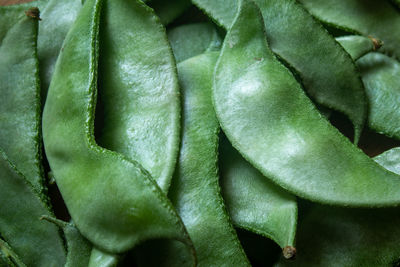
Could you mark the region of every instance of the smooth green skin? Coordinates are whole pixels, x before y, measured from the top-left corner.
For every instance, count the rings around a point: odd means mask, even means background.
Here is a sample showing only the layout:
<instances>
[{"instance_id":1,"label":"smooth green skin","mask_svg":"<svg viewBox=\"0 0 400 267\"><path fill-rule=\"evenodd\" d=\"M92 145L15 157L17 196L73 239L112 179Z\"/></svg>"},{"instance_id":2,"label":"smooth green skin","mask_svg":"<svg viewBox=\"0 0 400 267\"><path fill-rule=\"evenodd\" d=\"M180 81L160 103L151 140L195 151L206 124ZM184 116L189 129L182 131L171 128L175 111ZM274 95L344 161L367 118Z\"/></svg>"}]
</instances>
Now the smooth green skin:
<instances>
[{"instance_id":1,"label":"smooth green skin","mask_svg":"<svg viewBox=\"0 0 400 267\"><path fill-rule=\"evenodd\" d=\"M144 240L156 238L170 238L180 240L191 248L191 243L183 224L170 202L147 172L135 161L127 159L120 154L104 149L96 144L94 138L94 117L97 87L98 35L101 0L87 0L78 17L67 36L54 73L43 114L43 135L46 154L60 191L73 220L80 232L97 247L109 253L120 253L125 252ZM131 6L142 4L130 1Z\"/></svg>"},{"instance_id":2,"label":"smooth green skin","mask_svg":"<svg viewBox=\"0 0 400 267\"><path fill-rule=\"evenodd\" d=\"M36 192L32 188L32 186L8 159L4 153L0 150L0 204L0 232L5 241L9 244L24 263L28 266L59 266L65 264L65 253L62 240L56 226L48 222L39 219L44 215L51 215L48 209L43 203Z\"/></svg>"},{"instance_id":3,"label":"smooth green skin","mask_svg":"<svg viewBox=\"0 0 400 267\"><path fill-rule=\"evenodd\" d=\"M100 34L99 81L99 97L98 108L96 112L96 139L102 147L118 152L130 159L137 161L149 172L164 192L168 191L178 155L180 136L180 102L178 81L174 59L164 29L150 8L128 1L105 1L101 17Z\"/></svg>"},{"instance_id":4,"label":"smooth green skin","mask_svg":"<svg viewBox=\"0 0 400 267\"><path fill-rule=\"evenodd\" d=\"M277 266L366 266L370 267L381 266L398 266L393 264L399 260L400 250L399 246L400 230L399 228L400 220L399 208L366 210L367 209L353 209L335 208L324 206L314 205L299 226L298 241L297 240L299 254L296 259L291 262L281 260ZM384 167L400 175L400 148L394 148L374 158L374 160Z\"/></svg>"},{"instance_id":5,"label":"smooth green skin","mask_svg":"<svg viewBox=\"0 0 400 267\"><path fill-rule=\"evenodd\" d=\"M400 64L397 60L382 54L374 52L375 53L370 53L359 59L357 62L366 91L367 96L369 100L369 109L368 126L377 132L400 140L400 127L399 123L400 113Z\"/></svg>"},{"instance_id":6,"label":"smooth green skin","mask_svg":"<svg viewBox=\"0 0 400 267\"><path fill-rule=\"evenodd\" d=\"M222 44L222 41L215 28L212 23L196 23L192 24L187 24L176 27L168 31L168 39L170 43L177 63L181 62L192 57L199 55L205 52L219 50Z\"/></svg>"},{"instance_id":7,"label":"smooth green skin","mask_svg":"<svg viewBox=\"0 0 400 267\"><path fill-rule=\"evenodd\" d=\"M217 162L219 125L214 113L211 100L211 94L213 71L219 52L212 52L195 57L178 64L178 72L182 95L183 105L183 134L181 144L179 160L170 191L169 196L182 219L195 246L198 259L198 266L250 266L245 254L240 244L235 231L226 212L220 192ZM169 261L165 266L182 266L181 259L174 259L172 255L180 255L177 251L172 250Z\"/></svg>"},{"instance_id":8,"label":"smooth green skin","mask_svg":"<svg viewBox=\"0 0 400 267\"><path fill-rule=\"evenodd\" d=\"M155 11L155 12L160 19L161 23L165 25L168 25L181 15L186 9L190 7L192 1L188 0L167 0L169 1L161 0L152 0L149 4Z\"/></svg>"},{"instance_id":9,"label":"smooth green skin","mask_svg":"<svg viewBox=\"0 0 400 267\"><path fill-rule=\"evenodd\" d=\"M381 206L394 206L400 204L400 177L382 168L355 146L320 115L291 74L274 56L268 47L264 32L260 14L256 6L245 1L231 29L226 36L221 54L216 67L214 84L213 97L216 113L222 128L233 146L254 166L264 175L295 195L317 202L336 205L372 207Z\"/></svg>"},{"instance_id":10,"label":"smooth green skin","mask_svg":"<svg viewBox=\"0 0 400 267\"><path fill-rule=\"evenodd\" d=\"M294 246L295 242L297 221L297 205L296 198L271 182L249 163L234 149L226 138L223 138L220 143L220 182L222 190L222 194L230 217L235 226L255 233L271 239L277 243L282 249L288 246Z\"/></svg>"},{"instance_id":11,"label":"smooth green skin","mask_svg":"<svg viewBox=\"0 0 400 267\"><path fill-rule=\"evenodd\" d=\"M82 6L81 0L50 0L46 1L38 1L43 7L41 14L41 21L39 25L38 48L38 53L40 68L40 75L42 92L42 99L46 99L48 88L53 74L56 61L66 35L76 18Z\"/></svg>"},{"instance_id":12,"label":"smooth green skin","mask_svg":"<svg viewBox=\"0 0 400 267\"><path fill-rule=\"evenodd\" d=\"M36 192L41 193L43 188L41 158L40 135L40 92L37 55L36 51L37 29L38 25L36 19L30 18L25 15L24 11L21 11L23 15L22 19L9 29L0 47L0 91L2 96L0 100L0 148L5 152L12 163L15 164L33 186Z\"/></svg>"},{"instance_id":13,"label":"smooth green skin","mask_svg":"<svg viewBox=\"0 0 400 267\"><path fill-rule=\"evenodd\" d=\"M327 32L306 10L294 0L255 0L256 4L260 7L264 20L268 42L273 52L286 62L299 76L308 94L319 104L344 113L354 125L354 142L357 143L366 119L367 111L366 99L363 86L353 61L340 45ZM213 0L192 0L195 4L202 8L221 25L229 29L236 14L238 1L234 0L217 1Z\"/></svg>"},{"instance_id":14,"label":"smooth green skin","mask_svg":"<svg viewBox=\"0 0 400 267\"><path fill-rule=\"evenodd\" d=\"M21 260L19 257L13 250L5 241L0 238L0 266L3 267L11 267L15 266L20 267L24 267L26 266Z\"/></svg>"},{"instance_id":15,"label":"smooth green skin","mask_svg":"<svg viewBox=\"0 0 400 267\"><path fill-rule=\"evenodd\" d=\"M361 57L368 53L376 50L376 49L373 42L370 38L362 36L356 35L347 35L349 36L344 36L335 38L337 42L341 45L352 58L355 61Z\"/></svg>"},{"instance_id":16,"label":"smooth green skin","mask_svg":"<svg viewBox=\"0 0 400 267\"><path fill-rule=\"evenodd\" d=\"M322 22L330 25L359 35L372 36L381 40L384 42L383 50L394 55L400 60L400 17L398 11L387 1L363 0L364 1L356 0L337 1L335 0L299 0L309 12Z\"/></svg>"},{"instance_id":17,"label":"smooth green skin","mask_svg":"<svg viewBox=\"0 0 400 267\"><path fill-rule=\"evenodd\" d=\"M109 254L95 248L91 252L89 264L85 266L92 267L116 267L119 261L120 258L121 257L113 254Z\"/></svg>"}]
</instances>

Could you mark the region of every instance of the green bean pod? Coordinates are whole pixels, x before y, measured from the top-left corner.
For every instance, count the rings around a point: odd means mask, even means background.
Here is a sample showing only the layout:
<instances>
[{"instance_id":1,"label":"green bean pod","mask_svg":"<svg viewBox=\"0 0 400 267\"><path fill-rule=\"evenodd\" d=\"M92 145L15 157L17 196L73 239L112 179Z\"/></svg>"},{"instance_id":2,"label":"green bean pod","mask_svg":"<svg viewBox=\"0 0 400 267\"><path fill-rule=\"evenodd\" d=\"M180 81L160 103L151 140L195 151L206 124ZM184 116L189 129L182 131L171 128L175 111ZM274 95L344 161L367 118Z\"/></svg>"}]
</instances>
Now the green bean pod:
<instances>
[{"instance_id":1,"label":"green bean pod","mask_svg":"<svg viewBox=\"0 0 400 267\"><path fill-rule=\"evenodd\" d=\"M43 215L51 216L47 206L42 202L37 193L33 190L32 186L8 159L2 150L0 150L0 231L1 236L10 246L13 250L27 266L57 266L65 264L65 253L62 240L59 235L58 230L56 226L40 219Z\"/></svg>"},{"instance_id":2,"label":"green bean pod","mask_svg":"<svg viewBox=\"0 0 400 267\"><path fill-rule=\"evenodd\" d=\"M370 53L359 59L357 62L366 91L367 97L369 101L369 107L368 126L375 131L400 140L400 127L399 123L400 119L400 63L395 59L387 56L383 54L374 52L375 53Z\"/></svg>"},{"instance_id":3,"label":"green bean pod","mask_svg":"<svg viewBox=\"0 0 400 267\"><path fill-rule=\"evenodd\" d=\"M221 38L212 23L195 23L193 24L183 25L173 28L168 31L168 40L169 40L177 63L181 62L192 57L199 55L205 52L219 50L222 43Z\"/></svg>"},{"instance_id":4,"label":"green bean pod","mask_svg":"<svg viewBox=\"0 0 400 267\"><path fill-rule=\"evenodd\" d=\"M186 226L197 251L199 266L249 266L249 263L230 222L223 203L218 182L217 159L217 153L219 125L214 113L211 100L213 70L219 53L213 52L197 56L178 64L178 72L183 98L183 134L181 144L180 155L178 164L170 191L169 196ZM179 266L176 261L172 266ZM174 249L172 254L178 254Z\"/></svg>"},{"instance_id":5,"label":"green bean pod","mask_svg":"<svg viewBox=\"0 0 400 267\"><path fill-rule=\"evenodd\" d=\"M33 18L25 15L24 11L17 9L21 12L15 14L20 19L13 27L11 27L1 42L0 51L0 91L2 95L0 102L0 148L5 152L12 163L20 170L33 186L36 192L40 193L44 190L42 181L43 173L41 162L40 127L40 94L38 66L36 44L37 46L37 32L38 22L37 18ZM37 8L26 12L38 12ZM35 16L33 13L29 16Z\"/></svg>"},{"instance_id":6,"label":"green bean pod","mask_svg":"<svg viewBox=\"0 0 400 267\"><path fill-rule=\"evenodd\" d=\"M260 7L266 29L267 38L272 51L292 69L299 77L308 95L319 104L343 113L350 119L354 126L354 142L357 143L366 119L367 111L366 99L363 86L354 63L346 52L306 10L294 0L255 0L256 4ZM237 10L238 0L232 0L216 1L212 0L192 0L195 4L204 9L213 18L228 30L231 26Z\"/></svg>"},{"instance_id":7,"label":"green bean pod","mask_svg":"<svg viewBox=\"0 0 400 267\"><path fill-rule=\"evenodd\" d=\"M336 40L341 45L352 58L355 61L361 57L368 53L376 50L380 48L382 44L383 43L376 39L371 37L367 37L356 35L349 35L347 36L337 37Z\"/></svg>"},{"instance_id":8,"label":"green bean pod","mask_svg":"<svg viewBox=\"0 0 400 267\"><path fill-rule=\"evenodd\" d=\"M180 240L192 248L190 239L182 222L167 198L144 168L134 160L129 160L122 155L105 149L97 145L94 138L94 117L97 88L97 80L100 7L102 0L87 0L64 42L51 83L43 114L43 135L46 154L63 198L74 222L82 234L97 247L109 253L121 253L130 249L144 240L156 238L170 238ZM143 5L138 2L117 1L128 9L134 8L144 9Z\"/></svg>"},{"instance_id":9,"label":"green bean pod","mask_svg":"<svg viewBox=\"0 0 400 267\"><path fill-rule=\"evenodd\" d=\"M388 53L395 55L400 60L400 17L399 13L394 6L390 4L387 0L383 1L367 0L362 1L356 0L341 1L331 0L299 0L308 11L318 19L324 23L337 28L360 35L369 36L373 36L384 42L383 50Z\"/></svg>"},{"instance_id":10,"label":"green bean pod","mask_svg":"<svg viewBox=\"0 0 400 267\"><path fill-rule=\"evenodd\" d=\"M222 128L233 146L254 166L264 175L295 195L317 202L336 205L372 207L381 206L396 206L400 204L400 181L399 176L382 168L352 144L321 116L304 93L290 72L278 62L268 47L259 10L255 4L243 1L240 11L226 37L215 71L213 98L216 113Z\"/></svg>"},{"instance_id":11,"label":"green bean pod","mask_svg":"<svg viewBox=\"0 0 400 267\"><path fill-rule=\"evenodd\" d=\"M357 266L364 266L368 267L381 266L397 266L399 262L400 249L398 245L399 241L400 231L398 226L400 222L400 214L398 208L375 209L356 209L336 208L318 205L313 205L311 209L299 226L298 242L297 240L299 253L297 258L292 262L281 260L276 266ZM393 148L374 158L380 165L395 173L400 174L400 148Z\"/></svg>"},{"instance_id":12,"label":"green bean pod","mask_svg":"<svg viewBox=\"0 0 400 267\"><path fill-rule=\"evenodd\" d=\"M149 172L164 192L168 191L178 155L180 136L180 105L178 81L174 59L164 29L150 8L134 3L118 0L118 1L105 1L101 17L100 32L99 87L95 126L96 130L95 136L100 146L120 153L130 159L137 161ZM126 25L130 25L127 31L121 31Z\"/></svg>"},{"instance_id":13,"label":"green bean pod","mask_svg":"<svg viewBox=\"0 0 400 267\"><path fill-rule=\"evenodd\" d=\"M297 205L296 198L271 182L267 179L256 169L243 159L239 153L231 146L226 138L222 138L220 145L220 181L222 190L222 194L232 221L235 226L252 232L271 239L281 247L286 258L293 258L295 255L295 243L297 220Z\"/></svg>"},{"instance_id":14,"label":"green bean pod","mask_svg":"<svg viewBox=\"0 0 400 267\"><path fill-rule=\"evenodd\" d=\"M54 70L55 64L63 42L68 31L75 20L82 6L82 0L49 0L45 1L39 0L39 4L43 7L41 14L41 22L39 26L38 45L38 55L39 61L42 99L46 99L47 92Z\"/></svg>"}]
</instances>

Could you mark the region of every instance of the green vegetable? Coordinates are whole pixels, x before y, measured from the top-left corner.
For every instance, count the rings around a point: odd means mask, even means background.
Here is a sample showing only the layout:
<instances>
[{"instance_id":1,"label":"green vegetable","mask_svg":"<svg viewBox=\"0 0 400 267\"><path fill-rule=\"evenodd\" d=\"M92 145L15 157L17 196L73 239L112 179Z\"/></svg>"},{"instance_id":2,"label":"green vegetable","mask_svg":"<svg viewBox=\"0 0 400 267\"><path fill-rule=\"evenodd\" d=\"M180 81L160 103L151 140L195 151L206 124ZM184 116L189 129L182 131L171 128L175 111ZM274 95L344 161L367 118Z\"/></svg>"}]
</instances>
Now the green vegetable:
<instances>
[{"instance_id":1,"label":"green vegetable","mask_svg":"<svg viewBox=\"0 0 400 267\"><path fill-rule=\"evenodd\" d=\"M40 64L40 75L42 92L42 99L46 99L48 89L53 74L56 61L66 35L72 24L75 20L82 6L82 0L46 0L48 1L39 0L39 4L41 4L43 12L41 12L41 22L39 25L38 48L38 56Z\"/></svg>"},{"instance_id":2,"label":"green vegetable","mask_svg":"<svg viewBox=\"0 0 400 267\"><path fill-rule=\"evenodd\" d=\"M62 241L60 237L56 226L48 222L39 219L44 215L51 216L50 212L33 189L32 186L25 178L7 158L3 151L0 150L0 204L0 229L1 237L12 247L14 251L27 266L56 266L65 262L65 253Z\"/></svg>"},{"instance_id":3,"label":"green vegetable","mask_svg":"<svg viewBox=\"0 0 400 267\"><path fill-rule=\"evenodd\" d=\"M399 209L355 209L335 208L318 205L314 205L299 226L299 233L297 242L299 252L295 262L282 261L276 266L380 266L397 266L400 253L400 249L398 243L400 231L398 226L400 222ZM399 163L400 153L399 147L388 151L374 158L382 166L400 175L400 167Z\"/></svg>"},{"instance_id":4,"label":"green vegetable","mask_svg":"<svg viewBox=\"0 0 400 267\"><path fill-rule=\"evenodd\" d=\"M300 0L306 9L317 18L323 22L337 28L360 35L373 36L384 42L384 51L394 55L400 59L400 50L399 46L400 40L400 19L398 11L387 1L363 0L365 1L353 0L342 1L330 0Z\"/></svg>"},{"instance_id":5,"label":"green vegetable","mask_svg":"<svg viewBox=\"0 0 400 267\"><path fill-rule=\"evenodd\" d=\"M369 101L369 107L368 126L375 131L400 140L400 127L399 123L400 113L399 103L400 99L400 93L399 89L400 83L400 63L395 59L379 53L369 53L357 61L357 62Z\"/></svg>"},{"instance_id":6,"label":"green vegetable","mask_svg":"<svg viewBox=\"0 0 400 267\"><path fill-rule=\"evenodd\" d=\"M218 54L214 52L200 55L189 59L177 65L183 100L183 133L179 161L169 195L173 203L187 228L192 239L197 253L199 266L250 266L227 215L220 192L218 181L217 160L217 153L219 125L214 113L211 100L212 74ZM179 255L179 251L173 250L172 255ZM176 263L170 266L179 266Z\"/></svg>"},{"instance_id":7,"label":"green vegetable","mask_svg":"<svg viewBox=\"0 0 400 267\"><path fill-rule=\"evenodd\" d=\"M3 267L11 267L15 266L24 267L26 266L20 259L19 257L5 241L0 238L0 266Z\"/></svg>"},{"instance_id":8,"label":"green vegetable","mask_svg":"<svg viewBox=\"0 0 400 267\"><path fill-rule=\"evenodd\" d=\"M220 145L220 159L221 181L222 193L225 200L229 214L235 226L255 233L273 240L281 247L288 258L294 257L294 250L297 220L297 203L295 197L272 183L267 179L258 171L242 158L238 152L234 150L227 140L223 138Z\"/></svg>"},{"instance_id":9,"label":"green vegetable","mask_svg":"<svg viewBox=\"0 0 400 267\"><path fill-rule=\"evenodd\" d=\"M168 191L178 155L180 136L180 104L177 74L172 54L164 30L151 10L141 5L127 1L105 1L100 26L99 79L99 98L96 116L100 119L96 119L96 139L102 147L118 152L130 159L138 162L148 171L164 192ZM127 31L120 31L128 26Z\"/></svg>"},{"instance_id":10,"label":"green vegetable","mask_svg":"<svg viewBox=\"0 0 400 267\"><path fill-rule=\"evenodd\" d=\"M265 25L265 30L269 44L273 52L286 62L299 76L307 92L317 103L342 112L351 120L355 129L353 140L357 143L366 118L367 109L365 96L362 85L353 62L349 56L326 31L320 24L316 21L294 0L279 0L265 1L257 0L256 2L260 7ZM237 8L237 0L216 1L210 0L193 0L197 5L202 8L227 29L231 27Z\"/></svg>"},{"instance_id":11,"label":"green vegetable","mask_svg":"<svg viewBox=\"0 0 400 267\"><path fill-rule=\"evenodd\" d=\"M217 116L225 133L233 146L263 174L287 190L301 197L322 203L349 206L392 206L400 204L400 180L398 176L380 167L354 146L325 120L316 110L288 70L279 63L268 48L259 10L254 4L243 2L241 9L226 37L216 68L213 98Z\"/></svg>"},{"instance_id":12,"label":"green vegetable","mask_svg":"<svg viewBox=\"0 0 400 267\"><path fill-rule=\"evenodd\" d=\"M40 101L38 65L36 47L38 21L34 18L26 16L23 10L19 12L18 18L23 13L23 17L12 27L9 30L1 42L0 51L0 91L2 95L0 102L0 149L4 151L9 159L24 175L33 186L37 193L41 193L43 190L40 138Z\"/></svg>"},{"instance_id":13,"label":"green vegetable","mask_svg":"<svg viewBox=\"0 0 400 267\"><path fill-rule=\"evenodd\" d=\"M369 52L379 49L382 44L379 40L376 39L371 37L369 38L363 36L353 35L347 35L349 36L344 36L336 38L336 42L337 40L343 47L346 51L351 56L353 60L356 60L363 56Z\"/></svg>"},{"instance_id":14,"label":"green vegetable","mask_svg":"<svg viewBox=\"0 0 400 267\"><path fill-rule=\"evenodd\" d=\"M171 44L172 49L177 63L179 63L194 56L199 55L205 52L219 50L222 43L221 37L219 35L215 27L210 23L197 23L195 24L191 24L179 26L172 29L168 31L168 38Z\"/></svg>"},{"instance_id":15,"label":"green vegetable","mask_svg":"<svg viewBox=\"0 0 400 267\"><path fill-rule=\"evenodd\" d=\"M101 0L87 0L64 42L62 51L58 59L46 102L43 117L43 136L47 157L62 195L74 222L82 234L95 245L106 252L115 253L125 252L144 240L151 238L171 238L179 240L191 247L191 242L182 223L168 200L151 177L137 162L127 159L120 154L105 149L95 144L94 137L94 104L97 88L98 36ZM127 8L142 10L143 14L152 15L138 2L131 3L122 0L117 3Z\"/></svg>"}]
</instances>

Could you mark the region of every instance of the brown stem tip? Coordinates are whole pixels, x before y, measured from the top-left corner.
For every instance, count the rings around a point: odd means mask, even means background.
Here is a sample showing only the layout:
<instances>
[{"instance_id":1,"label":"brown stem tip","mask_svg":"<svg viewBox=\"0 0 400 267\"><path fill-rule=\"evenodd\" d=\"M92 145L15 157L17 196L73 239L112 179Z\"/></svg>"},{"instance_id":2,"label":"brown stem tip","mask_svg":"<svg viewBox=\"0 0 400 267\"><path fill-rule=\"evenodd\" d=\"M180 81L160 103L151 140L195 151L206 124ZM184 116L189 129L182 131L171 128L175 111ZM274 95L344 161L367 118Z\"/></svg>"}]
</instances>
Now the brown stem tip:
<instances>
[{"instance_id":1,"label":"brown stem tip","mask_svg":"<svg viewBox=\"0 0 400 267\"><path fill-rule=\"evenodd\" d=\"M26 16L39 20L41 20L40 16L40 12L38 8L37 7L33 7L31 8L26 11L25 12Z\"/></svg>"},{"instance_id":2,"label":"brown stem tip","mask_svg":"<svg viewBox=\"0 0 400 267\"><path fill-rule=\"evenodd\" d=\"M368 36L368 37L372 42L374 47L374 51L375 51L380 48L383 44L383 41L380 40L371 36Z\"/></svg>"},{"instance_id":3,"label":"brown stem tip","mask_svg":"<svg viewBox=\"0 0 400 267\"><path fill-rule=\"evenodd\" d=\"M289 259L294 259L296 255L296 248L291 246L286 246L283 250L283 254L284 258Z\"/></svg>"}]
</instances>

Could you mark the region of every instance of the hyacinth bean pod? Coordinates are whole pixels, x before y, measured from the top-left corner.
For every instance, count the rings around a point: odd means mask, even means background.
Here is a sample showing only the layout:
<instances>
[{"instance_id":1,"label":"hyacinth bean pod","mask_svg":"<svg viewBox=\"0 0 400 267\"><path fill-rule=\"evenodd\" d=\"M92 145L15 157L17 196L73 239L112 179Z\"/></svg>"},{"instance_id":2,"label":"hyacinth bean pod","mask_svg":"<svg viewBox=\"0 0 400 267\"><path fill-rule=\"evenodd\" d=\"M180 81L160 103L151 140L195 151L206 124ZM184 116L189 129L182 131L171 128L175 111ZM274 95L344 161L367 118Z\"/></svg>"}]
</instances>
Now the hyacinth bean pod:
<instances>
[{"instance_id":1,"label":"hyacinth bean pod","mask_svg":"<svg viewBox=\"0 0 400 267\"><path fill-rule=\"evenodd\" d=\"M388 53L395 55L400 60L400 19L398 10L387 0L383 1L367 0L362 1L356 0L339 1L333 0L299 0L303 5L311 14L324 23L359 35L372 36L384 42L383 50Z\"/></svg>"},{"instance_id":2,"label":"hyacinth bean pod","mask_svg":"<svg viewBox=\"0 0 400 267\"><path fill-rule=\"evenodd\" d=\"M366 119L367 111L366 100L363 87L354 63L346 52L306 10L294 0L274 0L270 1L256 0L261 10L266 29L267 38L273 52L287 63L300 78L308 94L319 104L333 109L343 113L350 119L354 126L354 140L356 144ZM193 0L193 2L201 8L226 29L230 29L237 10L238 0L215 1L211 0Z\"/></svg>"},{"instance_id":3,"label":"hyacinth bean pod","mask_svg":"<svg viewBox=\"0 0 400 267\"><path fill-rule=\"evenodd\" d=\"M358 60L357 64L359 68L369 102L369 107L368 126L375 131L400 140L400 127L399 123L400 115L400 63L395 59L383 54L374 52L366 55Z\"/></svg>"},{"instance_id":4,"label":"hyacinth bean pod","mask_svg":"<svg viewBox=\"0 0 400 267\"><path fill-rule=\"evenodd\" d=\"M254 166L264 175L295 195L317 202L336 205L372 207L381 206L396 206L400 204L400 181L399 176L382 168L352 144L319 114L289 71L278 62L268 47L259 10L255 4L244 1L240 11L226 37L216 68L213 95L215 109L222 128L233 146Z\"/></svg>"},{"instance_id":5,"label":"hyacinth bean pod","mask_svg":"<svg viewBox=\"0 0 400 267\"><path fill-rule=\"evenodd\" d=\"M382 43L378 40L374 38L370 37L366 37L357 35L349 35L347 36L337 37L336 40L341 45L352 58L355 61L369 52L375 51L381 47Z\"/></svg>"},{"instance_id":6,"label":"hyacinth bean pod","mask_svg":"<svg viewBox=\"0 0 400 267\"><path fill-rule=\"evenodd\" d=\"M0 233L2 238L11 246L14 251L27 266L57 266L65 263L65 253L62 240L59 235L57 227L51 223L39 219L44 215L51 216L46 205L42 201L32 187L32 186L25 178L7 158L5 154L0 150L0 204Z\"/></svg>"},{"instance_id":7,"label":"hyacinth bean pod","mask_svg":"<svg viewBox=\"0 0 400 267\"><path fill-rule=\"evenodd\" d=\"M89 262L88 267L115 267L117 266L120 259L120 256L114 254L110 254L94 248L91 253Z\"/></svg>"},{"instance_id":8,"label":"hyacinth bean pod","mask_svg":"<svg viewBox=\"0 0 400 267\"><path fill-rule=\"evenodd\" d=\"M223 203L218 182L217 160L219 124L214 114L211 99L213 71L219 52L211 52L188 59L177 65L183 100L183 133L178 164L174 177L169 196L186 226L196 248L199 266L249 266L249 263L230 222ZM179 255L179 251L173 249L171 255ZM171 264L171 266L178 266L179 259Z\"/></svg>"},{"instance_id":9,"label":"hyacinth bean pod","mask_svg":"<svg viewBox=\"0 0 400 267\"><path fill-rule=\"evenodd\" d=\"M75 20L82 6L82 0L49 0L45 1L39 0L39 5L42 11L41 14L41 22L39 25L38 48L38 55L40 67L41 93L42 99L46 99L47 92L54 70L55 64L63 42L68 31Z\"/></svg>"},{"instance_id":10,"label":"hyacinth bean pod","mask_svg":"<svg viewBox=\"0 0 400 267\"><path fill-rule=\"evenodd\" d=\"M0 91L2 95L0 102L0 149L4 151L9 159L24 175L33 186L36 192L41 193L43 190L40 137L40 92L38 66L36 44L37 46L37 32L38 22L37 18L28 17L23 10L18 7L19 13L14 14L20 19L5 35L1 43L0 50ZM36 8L28 12L38 12ZM2 7L0 10L6 9L9 7Z\"/></svg>"},{"instance_id":11,"label":"hyacinth bean pod","mask_svg":"<svg viewBox=\"0 0 400 267\"><path fill-rule=\"evenodd\" d=\"M311 209L299 226L298 245L298 250L302 252L298 254L295 262L290 262L282 260L275 266L321 266L367 266L398 266L400 251L398 244L400 233L399 227L400 217L398 208L374 209L354 209L330 207L318 205L313 205ZM393 148L374 158L375 161L385 168L400 175L400 148Z\"/></svg>"},{"instance_id":12,"label":"hyacinth bean pod","mask_svg":"<svg viewBox=\"0 0 400 267\"><path fill-rule=\"evenodd\" d=\"M193 24L184 25L173 28L168 31L168 41L169 39L177 64L185 60L208 51L212 51L219 50L222 43L221 37L219 35L214 25L210 23L197 23Z\"/></svg>"},{"instance_id":13,"label":"hyacinth bean pod","mask_svg":"<svg viewBox=\"0 0 400 267\"><path fill-rule=\"evenodd\" d=\"M295 257L295 252L294 248L295 243L297 219L297 205L296 198L271 182L249 163L231 146L226 138L222 138L220 145L220 180L223 196L230 216L235 226L255 233L271 239L277 243L284 251L285 257L290 258Z\"/></svg>"},{"instance_id":14,"label":"hyacinth bean pod","mask_svg":"<svg viewBox=\"0 0 400 267\"><path fill-rule=\"evenodd\" d=\"M167 5L164 0L152 0L149 4L155 11L155 12L159 18L162 24L166 25L172 22L178 17L187 9L189 8L191 4L191 0L169 0ZM148 1L143 1L146 2Z\"/></svg>"},{"instance_id":15,"label":"hyacinth bean pod","mask_svg":"<svg viewBox=\"0 0 400 267\"><path fill-rule=\"evenodd\" d=\"M178 81L174 59L166 37L165 31L155 15L148 7L127 1L105 1L100 26L99 80L98 105L96 112L96 139L101 146L122 154L128 158L137 161L149 172L164 192L168 191L178 155L180 135L180 105ZM120 28L127 28L121 32Z\"/></svg>"},{"instance_id":16,"label":"hyacinth bean pod","mask_svg":"<svg viewBox=\"0 0 400 267\"><path fill-rule=\"evenodd\" d=\"M104 149L96 144L94 138L94 117L97 86L99 30L99 24L102 0L87 0L65 39L50 86L43 114L43 136L46 154L63 198L74 222L81 233L98 248L111 253L120 253L125 252L144 240L155 238L172 238L183 242L192 250L192 244L182 223L169 201L148 173L140 164L115 152ZM124 1L116 1L130 10L135 9L141 10L143 16L150 15L140 2Z\"/></svg>"}]
</instances>

